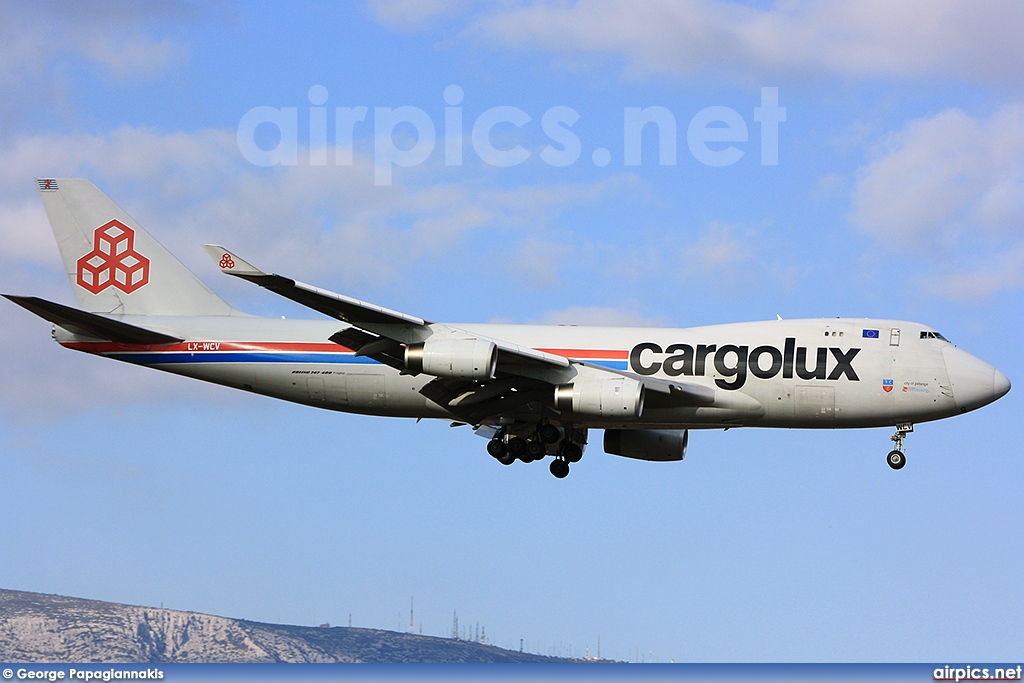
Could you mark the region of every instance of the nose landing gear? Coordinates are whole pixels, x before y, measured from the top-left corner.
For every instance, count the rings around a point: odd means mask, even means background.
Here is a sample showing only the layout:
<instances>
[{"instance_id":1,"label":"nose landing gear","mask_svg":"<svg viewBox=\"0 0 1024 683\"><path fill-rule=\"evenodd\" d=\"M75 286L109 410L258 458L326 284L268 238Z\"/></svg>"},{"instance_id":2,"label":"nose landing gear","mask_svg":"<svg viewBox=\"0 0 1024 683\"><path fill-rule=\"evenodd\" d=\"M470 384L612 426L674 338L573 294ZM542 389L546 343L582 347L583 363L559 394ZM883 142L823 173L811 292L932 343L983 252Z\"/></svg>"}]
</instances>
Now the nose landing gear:
<instances>
[{"instance_id":1,"label":"nose landing gear","mask_svg":"<svg viewBox=\"0 0 1024 683\"><path fill-rule=\"evenodd\" d=\"M895 445L895 449L889 452L887 459L888 465L894 470L902 469L906 463L906 458L903 452L904 448L904 440L908 434L913 432L913 425L909 423L900 423L896 425L896 432L891 438Z\"/></svg>"}]
</instances>

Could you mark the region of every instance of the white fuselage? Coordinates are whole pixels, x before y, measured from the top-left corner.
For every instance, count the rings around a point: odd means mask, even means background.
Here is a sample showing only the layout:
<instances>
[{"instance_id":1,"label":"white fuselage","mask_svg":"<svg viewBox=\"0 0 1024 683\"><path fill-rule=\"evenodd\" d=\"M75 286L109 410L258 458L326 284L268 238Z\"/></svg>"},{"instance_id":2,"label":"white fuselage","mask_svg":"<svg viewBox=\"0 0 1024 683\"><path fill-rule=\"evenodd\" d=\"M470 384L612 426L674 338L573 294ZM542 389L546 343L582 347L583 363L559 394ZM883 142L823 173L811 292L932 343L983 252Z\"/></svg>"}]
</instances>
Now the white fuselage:
<instances>
[{"instance_id":1,"label":"white fuselage","mask_svg":"<svg viewBox=\"0 0 1024 683\"><path fill-rule=\"evenodd\" d=\"M826 428L886 426L940 419L985 405L1002 395L1005 375L930 332L932 328L912 322L868 319L811 319L740 323L680 329L518 325L456 324L451 327L640 376L699 384L715 390L713 407L678 406L648 401L640 417L627 423L590 418L574 420L575 425L599 428L705 428L739 426ZM336 321L290 320L235 316L123 316L122 321L186 339L174 345L130 346L86 340L55 327L56 338L65 346L274 397L333 410L390 416L457 419L453 413L418 391L435 377L404 374L327 340L345 325ZM532 402L501 418L536 419L541 407ZM582 380L593 370L585 365L574 367Z\"/></svg>"}]
</instances>

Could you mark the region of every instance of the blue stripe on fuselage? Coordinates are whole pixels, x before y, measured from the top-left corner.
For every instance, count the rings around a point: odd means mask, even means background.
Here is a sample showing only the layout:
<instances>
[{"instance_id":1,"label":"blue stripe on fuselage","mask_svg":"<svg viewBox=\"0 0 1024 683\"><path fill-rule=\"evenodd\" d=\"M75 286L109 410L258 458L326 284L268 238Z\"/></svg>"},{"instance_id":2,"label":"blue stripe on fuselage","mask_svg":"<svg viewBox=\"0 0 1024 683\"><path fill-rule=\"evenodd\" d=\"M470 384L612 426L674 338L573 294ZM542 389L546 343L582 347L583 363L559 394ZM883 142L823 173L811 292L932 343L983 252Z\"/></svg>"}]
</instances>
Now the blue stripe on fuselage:
<instances>
[{"instance_id":1,"label":"blue stripe on fuselage","mask_svg":"<svg viewBox=\"0 0 1024 683\"><path fill-rule=\"evenodd\" d=\"M583 360L589 364L616 370L625 371L629 371L628 361L624 360L609 360L605 359L595 360Z\"/></svg>"}]
</instances>

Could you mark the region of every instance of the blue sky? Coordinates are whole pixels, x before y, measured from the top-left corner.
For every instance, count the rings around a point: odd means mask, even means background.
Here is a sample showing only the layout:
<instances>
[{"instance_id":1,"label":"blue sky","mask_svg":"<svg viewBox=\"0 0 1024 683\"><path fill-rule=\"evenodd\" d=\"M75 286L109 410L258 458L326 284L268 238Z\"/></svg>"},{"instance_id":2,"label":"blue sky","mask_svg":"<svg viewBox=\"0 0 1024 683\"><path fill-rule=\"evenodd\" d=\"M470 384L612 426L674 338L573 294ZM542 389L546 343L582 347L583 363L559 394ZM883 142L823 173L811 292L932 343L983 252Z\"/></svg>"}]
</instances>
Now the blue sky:
<instances>
[{"instance_id":1,"label":"blue sky","mask_svg":"<svg viewBox=\"0 0 1024 683\"><path fill-rule=\"evenodd\" d=\"M3 4L0 19L0 291L72 300L32 177L88 176L236 307L268 315L306 316L302 310L259 289L218 276L198 245L223 243L262 267L434 320L688 326L775 317L870 316L924 321L1019 382L1024 274L1024 55L1018 46L1024 11L1020 3L907 2L673 2L486 3L394 1L363 4L301 3ZM425 634L449 634L454 610L499 645L581 655L600 641L605 657L685 661L989 661L1020 657L1024 569L1020 391L976 413L919 427L908 441L908 467L896 474L884 466L889 430L820 432L744 430L692 434L683 464L639 463L604 455L598 443L563 482L538 465L498 466L465 428L326 413L72 353L52 344L46 324L9 304L0 312L0 491L6 518L0 533L0 586L271 621L406 629L410 595ZM257 107L296 108L297 163L257 167L240 149L239 124ZM708 107L731 108L748 129L738 161L722 167L699 162L688 146L690 121ZM414 150L422 141L408 122L386 137L374 121L400 107L416 108L436 129L435 146L421 163L394 167L390 185L375 183L375 144ZM656 129L645 128L640 165L626 165L625 115L632 108L663 107L677 123L676 163L659 165ZM494 107L517 108L530 122L494 126L489 139L497 149L525 149L526 161L505 167L488 164L473 144L472 125ZM580 158L562 167L545 162L544 114L558 106L573 111ZM777 165L761 163L761 88L775 88L787 118L779 126ZM462 165L445 161L445 88L461 87ZM310 164L310 90L326 88L327 164ZM354 129L351 165L335 158L337 107L369 108ZM280 134L264 123L253 139L271 151ZM609 150L607 165L593 163L598 148Z\"/></svg>"}]
</instances>

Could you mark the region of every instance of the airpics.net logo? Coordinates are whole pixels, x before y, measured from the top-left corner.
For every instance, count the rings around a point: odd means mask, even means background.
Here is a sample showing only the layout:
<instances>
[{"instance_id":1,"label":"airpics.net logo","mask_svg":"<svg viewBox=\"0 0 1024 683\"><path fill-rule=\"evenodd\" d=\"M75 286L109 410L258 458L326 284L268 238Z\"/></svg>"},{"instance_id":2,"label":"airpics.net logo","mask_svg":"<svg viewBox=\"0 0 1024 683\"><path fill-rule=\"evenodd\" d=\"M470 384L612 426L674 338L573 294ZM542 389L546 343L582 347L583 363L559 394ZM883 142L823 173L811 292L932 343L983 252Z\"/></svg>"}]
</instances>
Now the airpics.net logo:
<instances>
[{"instance_id":1,"label":"airpics.net logo","mask_svg":"<svg viewBox=\"0 0 1024 683\"><path fill-rule=\"evenodd\" d=\"M436 153L443 156L444 166L461 167L470 155L493 167L516 167L535 156L551 167L564 167L579 163L589 151L589 161L599 168L613 163L612 151L602 146L588 148L573 129L582 116L570 106L551 106L536 119L523 109L512 106L491 106L469 122L464 111L464 90L453 84L443 90L444 122L439 127L425 110L415 106L375 107L359 106L326 107L330 95L323 85L313 85L308 92L308 140L299 140L300 107L257 106L246 112L237 126L237 143L241 154L252 164L263 167L298 165L300 145L308 150L309 166L353 166L356 138L365 135L372 137L372 157L375 186L391 185L395 167L412 167L424 163ZM734 164L750 151L751 127L743 114L726 106L708 106L696 112L685 124L686 147L695 162L720 168ZM672 111L662 106L624 107L622 117L622 166L635 167L654 162L641 156L645 136L656 136L658 166L677 166L680 122ZM760 136L759 163L767 167L779 164L779 124L786 121L786 108L779 106L778 87L761 87L760 103L748 113ZM538 125L547 140L532 151L520 144L508 132L525 132ZM333 146L328 143L328 127L334 130Z\"/></svg>"}]
</instances>

